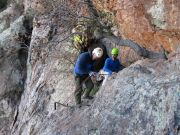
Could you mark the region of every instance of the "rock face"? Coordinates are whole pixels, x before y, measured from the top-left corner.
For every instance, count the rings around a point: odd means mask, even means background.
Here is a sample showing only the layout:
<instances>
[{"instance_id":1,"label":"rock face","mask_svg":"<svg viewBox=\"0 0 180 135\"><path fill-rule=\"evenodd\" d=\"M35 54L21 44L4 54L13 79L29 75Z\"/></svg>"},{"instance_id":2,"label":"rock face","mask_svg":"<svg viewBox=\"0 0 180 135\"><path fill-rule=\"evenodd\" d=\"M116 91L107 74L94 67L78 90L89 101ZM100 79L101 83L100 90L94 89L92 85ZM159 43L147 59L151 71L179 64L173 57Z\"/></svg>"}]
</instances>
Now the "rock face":
<instances>
[{"instance_id":1,"label":"rock face","mask_svg":"<svg viewBox=\"0 0 180 135\"><path fill-rule=\"evenodd\" d=\"M140 0L142 1L136 0L107 0L105 1L93 0L94 4L98 7L97 8L104 12L110 11L114 16L115 20L118 25L119 28L119 32L126 38L131 39L147 48L154 50L158 50L160 45L163 45L166 50L169 51L176 51L178 46L180 42L179 38L180 34L180 19L179 21L180 16L179 14L180 8L180 3L179 1L171 0Z\"/></svg>"},{"instance_id":2,"label":"rock face","mask_svg":"<svg viewBox=\"0 0 180 135\"><path fill-rule=\"evenodd\" d=\"M14 135L97 135L129 135L158 135L162 134L167 135L180 135L180 67L180 56L179 52L169 58L169 60L141 60L137 62L118 73L116 77L110 77L108 82L100 89L95 97L92 101L87 101L91 106L83 106L80 108L75 107L67 108L58 104L55 111L54 104L56 101L74 106L74 99L73 95L75 84L74 86L73 66L78 54L67 39L70 33L71 27L77 21L69 14L76 13L73 0L65 1L64 0L51 2L39 0L24 0L24 9L18 5L22 5L23 1L16 0L14 5L9 7L0 14L0 52L0 130L0 134L5 135L9 134ZM156 30L151 28L152 24L146 23L148 19L139 12L139 1L118 1L114 0L106 7L107 2L97 6L113 10L115 7L120 9L124 12L121 17L119 10L117 10L117 20L119 20L119 26L122 26L120 31L122 36L134 39L137 42L145 46L151 44L150 48L156 49L160 40L146 40L146 38L138 38L139 36L146 37L146 34L142 35L138 34L148 27L149 32ZM162 16L156 16L156 12L160 11L162 1L157 2L160 6L155 6L151 9L149 6L153 7L152 1L146 2L141 1L141 8L149 9L147 12L156 18L152 22L162 29L156 32L166 33L162 39L162 43L167 35L169 39L173 32L172 27L178 29L178 25L168 25L168 21L163 26ZM140 24L145 23L142 28L136 22L127 21L129 16L129 20L138 19ZM134 14L130 14L127 7L134 7ZM131 32L132 27L136 28L134 36ZM169 50L169 43L165 48ZM30 30L33 24L33 31ZM152 39L158 38L155 35ZM138 13L134 18L132 16ZM7 18L10 14L11 18ZM33 22L31 17L34 17Z\"/></svg>"},{"instance_id":3,"label":"rock face","mask_svg":"<svg viewBox=\"0 0 180 135\"><path fill-rule=\"evenodd\" d=\"M67 108L59 105L55 111L53 102L60 100L61 103L69 103L69 105L73 105L73 91L72 74L68 78L64 73L64 78L60 76L52 77L56 74L49 72L51 68L57 75L63 70L61 64L57 62L53 62L53 66L46 64L42 66L40 60L36 65L36 70L33 70L33 76L38 76L36 81L30 80L29 79L26 91L23 96L20 108L18 119L14 127L12 134L23 134L21 135L30 134L44 135L55 134L61 135L65 134L72 135L76 134L81 135L87 134L90 135L94 134L101 135L110 135L108 134L117 135L121 134L124 135L128 134L133 135L149 135L170 134L179 135L180 117L180 105L179 107L180 99L180 84L179 67L180 63L179 61L180 55L178 54L166 61L161 60L157 61L148 60L139 61L120 72L118 74L115 78L110 78L106 85L100 89L94 100L90 102L91 106L83 106L80 108ZM59 70L55 69L59 66ZM49 75L48 80L46 77Z\"/></svg>"},{"instance_id":4,"label":"rock face","mask_svg":"<svg viewBox=\"0 0 180 135\"><path fill-rule=\"evenodd\" d=\"M19 37L19 35L25 35L27 31L25 25L24 27L25 18L22 14L23 12L22 3L14 3L12 4L7 6L7 9L4 9L0 14L0 122L0 134L6 134L10 131L13 124L14 120L17 115L17 111L21 96L22 93L24 89L24 85L26 77L26 71L27 51L27 46L25 47L24 43L20 43L22 42L21 40L17 40Z\"/></svg>"}]
</instances>

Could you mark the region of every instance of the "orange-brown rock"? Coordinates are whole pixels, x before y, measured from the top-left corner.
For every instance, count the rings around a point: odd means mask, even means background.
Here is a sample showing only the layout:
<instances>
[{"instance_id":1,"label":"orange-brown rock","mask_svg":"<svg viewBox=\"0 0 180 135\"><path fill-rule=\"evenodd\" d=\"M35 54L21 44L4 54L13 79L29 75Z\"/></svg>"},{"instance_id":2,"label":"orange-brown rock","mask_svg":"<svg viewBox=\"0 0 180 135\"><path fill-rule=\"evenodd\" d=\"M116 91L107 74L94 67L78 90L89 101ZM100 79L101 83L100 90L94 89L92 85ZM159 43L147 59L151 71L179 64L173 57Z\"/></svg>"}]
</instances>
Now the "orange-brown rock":
<instances>
[{"instance_id":1,"label":"orange-brown rock","mask_svg":"<svg viewBox=\"0 0 180 135\"><path fill-rule=\"evenodd\" d=\"M141 0L143 1L136 0L130 1L132 0L108 0L101 2L98 0L93 0L94 3L97 8L101 11L109 11L114 13L115 21L116 19L121 35L125 38L131 39L147 48L148 49L155 50L159 50L159 46L162 45L168 51L175 51L180 43L180 16L178 13L180 10L180 3L179 1L171 0Z\"/></svg>"}]
</instances>

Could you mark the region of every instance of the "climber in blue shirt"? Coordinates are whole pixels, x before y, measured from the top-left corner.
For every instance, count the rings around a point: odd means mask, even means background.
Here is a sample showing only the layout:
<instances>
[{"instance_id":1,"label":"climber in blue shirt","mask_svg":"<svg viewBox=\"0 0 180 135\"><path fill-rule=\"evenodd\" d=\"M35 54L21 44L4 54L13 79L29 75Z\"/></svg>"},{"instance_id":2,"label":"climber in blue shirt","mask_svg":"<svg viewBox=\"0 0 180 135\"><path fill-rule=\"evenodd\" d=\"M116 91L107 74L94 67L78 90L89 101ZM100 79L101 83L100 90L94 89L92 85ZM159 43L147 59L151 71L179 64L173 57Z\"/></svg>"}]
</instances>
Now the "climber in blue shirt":
<instances>
[{"instance_id":1,"label":"climber in blue shirt","mask_svg":"<svg viewBox=\"0 0 180 135\"><path fill-rule=\"evenodd\" d=\"M107 58L104 65L103 70L102 69L101 74L105 75L104 76L104 80L102 84L103 85L104 85L106 81L108 76L114 74L115 74L124 68L126 68L122 65L121 64L118 58L117 59L119 52L118 48L113 48L111 53L112 55L112 57L111 58Z\"/></svg>"},{"instance_id":2,"label":"climber in blue shirt","mask_svg":"<svg viewBox=\"0 0 180 135\"><path fill-rule=\"evenodd\" d=\"M81 96L83 91L82 88L82 84L84 83L86 87L86 89L84 93L84 98L90 99L94 98L90 96L89 95L94 86L93 81L92 83L91 77L88 77L92 75L96 73L94 72L93 71L93 67L94 61L102 57L103 55L103 49L101 48L95 48L92 52L92 54L88 52L81 53L79 56L75 65L74 72L75 76L75 80L76 88L74 93L75 97L76 104L79 105L81 104Z\"/></svg>"},{"instance_id":3,"label":"climber in blue shirt","mask_svg":"<svg viewBox=\"0 0 180 135\"><path fill-rule=\"evenodd\" d=\"M92 57L90 53L89 52L85 52L85 53L80 54L77 60L74 70L75 75L83 76L84 75L88 75L92 70L93 72L93 64L94 62L92 58L90 57Z\"/></svg>"},{"instance_id":4,"label":"climber in blue shirt","mask_svg":"<svg viewBox=\"0 0 180 135\"><path fill-rule=\"evenodd\" d=\"M117 57L119 53L119 50L117 48L113 48L111 53L112 55L112 57L111 58L107 58L104 65L103 69L106 73L107 71L109 75L112 75L112 73L116 73L124 68L123 64L122 66L118 58Z\"/></svg>"}]
</instances>

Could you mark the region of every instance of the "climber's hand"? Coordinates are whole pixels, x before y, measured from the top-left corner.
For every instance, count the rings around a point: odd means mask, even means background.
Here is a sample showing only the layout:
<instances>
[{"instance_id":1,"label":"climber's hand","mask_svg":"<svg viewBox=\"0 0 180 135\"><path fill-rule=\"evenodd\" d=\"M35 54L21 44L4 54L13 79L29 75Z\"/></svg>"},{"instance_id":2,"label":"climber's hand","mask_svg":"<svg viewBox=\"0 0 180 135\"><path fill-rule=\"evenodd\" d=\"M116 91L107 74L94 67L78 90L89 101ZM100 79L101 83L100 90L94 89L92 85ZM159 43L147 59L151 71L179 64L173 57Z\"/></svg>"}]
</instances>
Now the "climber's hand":
<instances>
[{"instance_id":1,"label":"climber's hand","mask_svg":"<svg viewBox=\"0 0 180 135\"><path fill-rule=\"evenodd\" d=\"M89 76L93 76L93 77L97 76L98 73L94 72L90 72L89 75Z\"/></svg>"}]
</instances>

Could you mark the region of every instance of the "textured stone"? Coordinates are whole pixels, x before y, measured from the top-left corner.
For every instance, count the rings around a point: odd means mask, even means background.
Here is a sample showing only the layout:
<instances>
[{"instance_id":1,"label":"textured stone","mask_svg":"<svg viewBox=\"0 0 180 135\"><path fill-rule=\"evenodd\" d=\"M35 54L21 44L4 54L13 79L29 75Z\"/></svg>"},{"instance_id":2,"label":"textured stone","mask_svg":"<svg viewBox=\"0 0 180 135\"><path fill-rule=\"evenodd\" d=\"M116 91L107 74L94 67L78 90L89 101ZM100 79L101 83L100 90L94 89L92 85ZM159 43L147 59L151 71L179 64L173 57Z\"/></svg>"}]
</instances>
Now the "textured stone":
<instances>
[{"instance_id":1,"label":"textured stone","mask_svg":"<svg viewBox=\"0 0 180 135\"><path fill-rule=\"evenodd\" d=\"M151 0L147 1L145 0L141 1L137 0L130 1L132 0L115 0L101 1L93 0L94 4L95 2L96 7L102 11L106 11L112 12L117 23L119 27L119 31L122 35L122 36L126 38L131 39L149 49L154 50L159 50L160 45L164 45L162 46L168 51L176 51L178 46L180 42L179 38L180 26L179 13L178 15L180 8L179 3L178 1L166 0Z\"/></svg>"},{"instance_id":2,"label":"textured stone","mask_svg":"<svg viewBox=\"0 0 180 135\"><path fill-rule=\"evenodd\" d=\"M26 67L27 49L26 51L20 48L22 44L17 41L16 39L19 34L25 35L26 29L23 25L24 21L24 16L20 14L22 14L22 7L19 7L22 3L17 4L15 3L13 4L7 5L7 9L3 10L0 14L0 134L3 135L7 135L10 131L17 116L18 105L21 97L22 92L24 88L24 85L26 77Z\"/></svg>"},{"instance_id":3,"label":"textured stone","mask_svg":"<svg viewBox=\"0 0 180 135\"><path fill-rule=\"evenodd\" d=\"M180 57L178 53L172 57L170 57L168 61L161 60L157 61L149 60L145 60L139 61L120 72L118 74L115 78L110 78L106 85L100 89L93 101L89 102L90 107L86 106L79 108L67 108L60 105L57 106L57 110L54 110L54 102L57 101L70 105L74 104L73 92L74 88L73 78L71 66L71 62L64 56L67 52L74 56L73 51L69 51L70 45L66 42L62 42L61 44L57 44L52 41L46 40L46 42L41 42L48 38L50 28L49 19L45 19L41 18L41 25L33 30L31 45L31 54L28 59L28 76L26 88L20 104L18 118L12 130L11 134L16 135L20 134L24 135L29 134L39 134L43 135L56 134L66 134L70 135L79 134L100 134L107 135L111 134L116 135L120 133L123 135L130 134L145 135L154 134L154 135L171 133L178 134L177 128L179 127L179 91L180 87L179 83L180 79L179 72L179 59ZM60 39L62 36L55 36L54 38ZM74 60L75 56L70 58Z\"/></svg>"},{"instance_id":4,"label":"textured stone","mask_svg":"<svg viewBox=\"0 0 180 135\"><path fill-rule=\"evenodd\" d=\"M25 33L26 29L23 27L24 15L20 15L15 19L8 26L2 27L2 32L0 35L0 82L0 134L4 135L8 134L15 135L52 135L56 134L59 135L112 135L147 135L172 134L176 135L180 134L179 128L180 126L180 78L179 74L180 70L180 55L177 53L172 55L167 61L163 60L140 60L118 73L116 77L110 77L105 86L100 89L95 97L92 101L85 101L92 106L87 106L67 108L59 105L54 110L54 102L58 102L71 105L75 104L73 95L74 89L73 65L77 57L76 52L66 38L69 36L70 28L74 21L61 11L56 17L55 8L60 10L62 5L58 7L63 2L68 5L65 0L59 1L26 0L24 4L25 8L24 14L32 16L36 13L30 44L28 51L27 70L25 65L26 59L22 61L23 56L20 52L19 48L21 44L9 42L9 40L14 41L14 37L15 33ZM157 45L163 42L168 44L163 44L167 50L174 50L169 45L170 41L175 49L174 42L179 43L178 37L179 25L177 19L173 18L177 25L172 24L166 20L170 9L167 8L170 1L166 0L164 1L160 0L153 3L153 1L106 0L99 4L97 7L107 9L116 13L116 19L120 27L118 32L115 25L112 29L113 33L123 37L132 39L149 49L158 49ZM127 61L131 62L128 57L135 58L135 54L130 55L133 51L122 47L121 49L129 52L120 55L127 55ZM69 0L70 4L67 9L69 10L73 4L73 1ZM173 1L171 5L176 2L178 6L178 1ZM25 83L25 77L27 71L27 79ZM178 8L173 7L175 12Z\"/></svg>"},{"instance_id":5,"label":"textured stone","mask_svg":"<svg viewBox=\"0 0 180 135\"><path fill-rule=\"evenodd\" d=\"M26 104L22 101L20 106L21 110L17 124L18 128L15 129L13 134L41 134L45 135L52 134L66 134L70 135L79 134L100 134L107 135L111 134L116 135L120 133L123 135L129 134L136 135L147 135L154 134L154 135L171 133L175 135L179 133L178 128L180 123L179 118L180 113L179 110L180 89L179 62L180 55L179 54L167 61L155 61L149 60L139 61L131 66L118 73L117 78L110 78L106 85L100 89L95 98L91 103L90 101L91 106L89 107L84 106L80 108L68 108L58 105L56 110L53 111L53 104L54 100L60 100L61 103L66 103L73 104L72 91L73 87L69 86L72 80L68 77L65 77L66 83L62 80L57 81L60 83L47 83L50 81L60 79L60 75L55 78L51 77L46 81L46 85L40 85L39 89L27 89L23 99ZM38 81L31 87L36 88L39 81L43 81L43 72ZM55 91L51 96L49 84L50 85L55 87ZM42 72L49 71L45 66ZM58 85L62 83L65 86ZM47 91L50 95L45 94ZM35 108L34 112L31 108ZM59 66L60 70L63 67Z\"/></svg>"}]
</instances>

